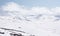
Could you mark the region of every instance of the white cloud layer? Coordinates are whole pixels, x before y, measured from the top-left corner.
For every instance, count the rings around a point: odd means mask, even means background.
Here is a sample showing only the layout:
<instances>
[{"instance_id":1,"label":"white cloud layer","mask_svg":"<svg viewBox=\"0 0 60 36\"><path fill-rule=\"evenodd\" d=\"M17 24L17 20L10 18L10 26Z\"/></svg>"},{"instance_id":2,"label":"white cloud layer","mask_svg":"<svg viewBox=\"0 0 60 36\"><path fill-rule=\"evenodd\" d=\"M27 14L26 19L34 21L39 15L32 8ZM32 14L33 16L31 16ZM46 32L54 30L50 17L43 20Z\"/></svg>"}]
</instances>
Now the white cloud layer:
<instances>
[{"instance_id":1,"label":"white cloud layer","mask_svg":"<svg viewBox=\"0 0 60 36\"><path fill-rule=\"evenodd\" d=\"M2 6L2 9L3 11L8 12L9 15L11 15L11 16L19 16L19 17L24 18L22 16L26 16L27 18L32 19L31 17L27 17L26 15L30 16L29 15L34 15L35 17L33 17L33 20L34 18L39 18L37 16L40 16L40 15L55 16L55 15L60 15L60 7L52 8L50 9L46 7L32 7L32 8L27 8L23 6L13 2L10 2L4 5L4 6ZM39 15L39 14L41 14ZM25 17L24 17L25 18ZM40 17L39 17L40 18Z\"/></svg>"},{"instance_id":2,"label":"white cloud layer","mask_svg":"<svg viewBox=\"0 0 60 36\"><path fill-rule=\"evenodd\" d=\"M33 13L33 14L45 14L46 15L60 14L60 7L52 8L50 9L46 7L33 7L29 9L23 7L24 7L18 4L13 2L9 2L9 3L3 6L2 6L3 11L14 11L12 13L18 13L19 14L20 13L20 14L32 14ZM14 12L15 11L15 12ZM10 13L10 12L9 12Z\"/></svg>"}]
</instances>

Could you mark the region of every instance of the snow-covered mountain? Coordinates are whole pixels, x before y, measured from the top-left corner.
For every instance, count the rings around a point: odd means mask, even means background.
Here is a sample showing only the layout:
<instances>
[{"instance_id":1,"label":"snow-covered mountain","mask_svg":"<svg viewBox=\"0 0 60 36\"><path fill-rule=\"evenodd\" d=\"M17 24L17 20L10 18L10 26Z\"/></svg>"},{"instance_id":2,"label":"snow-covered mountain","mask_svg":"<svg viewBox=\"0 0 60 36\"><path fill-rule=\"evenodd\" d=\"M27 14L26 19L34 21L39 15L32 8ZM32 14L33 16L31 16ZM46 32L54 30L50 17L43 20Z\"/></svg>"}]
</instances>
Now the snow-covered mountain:
<instances>
[{"instance_id":1,"label":"snow-covered mountain","mask_svg":"<svg viewBox=\"0 0 60 36\"><path fill-rule=\"evenodd\" d=\"M28 34L34 34L36 36L60 36L60 28L59 30L60 27L60 23L59 25L60 21L60 20L57 20L58 18L54 16L46 15L41 15L37 14L39 15L26 15L26 16L22 18L17 16L13 17L14 16L0 16L0 29L1 27L6 28L13 29L25 31L27 35ZM37 19L37 17L38 17L38 18ZM8 36L8 35L7 34L7 36Z\"/></svg>"},{"instance_id":2,"label":"snow-covered mountain","mask_svg":"<svg viewBox=\"0 0 60 36\"><path fill-rule=\"evenodd\" d=\"M0 33L2 32L5 32L5 34L2 33L2 34L0 34L1 36L10 36L10 33L13 33L14 34L14 33L18 33L19 34L19 33L22 33L24 36L34 36L35 35L35 36L60 36L60 7L52 8L50 9L45 7L32 7L32 8L29 8L29 9L24 7L24 6L22 6L14 2L10 2L5 4L5 5L1 6L1 8L0 8ZM17 32L18 30L19 32ZM3 34L3 35L2 35Z\"/></svg>"}]
</instances>

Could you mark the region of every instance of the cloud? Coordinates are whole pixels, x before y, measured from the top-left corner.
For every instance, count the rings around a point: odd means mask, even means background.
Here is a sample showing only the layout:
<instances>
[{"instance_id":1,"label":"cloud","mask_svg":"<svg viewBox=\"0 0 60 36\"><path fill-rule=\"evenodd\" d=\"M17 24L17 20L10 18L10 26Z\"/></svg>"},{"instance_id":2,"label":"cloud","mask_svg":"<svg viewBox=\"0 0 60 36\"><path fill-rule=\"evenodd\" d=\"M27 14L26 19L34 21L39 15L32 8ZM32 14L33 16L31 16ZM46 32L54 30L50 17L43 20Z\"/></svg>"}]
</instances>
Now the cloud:
<instances>
[{"instance_id":1,"label":"cloud","mask_svg":"<svg viewBox=\"0 0 60 36\"><path fill-rule=\"evenodd\" d=\"M20 7L18 4L11 2L8 3L2 7L4 11L19 11Z\"/></svg>"},{"instance_id":2,"label":"cloud","mask_svg":"<svg viewBox=\"0 0 60 36\"><path fill-rule=\"evenodd\" d=\"M23 5L19 5L19 4L12 2L7 3L6 5L2 6L3 11L11 11L8 13L13 12L11 13L16 13L20 14L18 13L22 14L26 14L24 15L29 14L44 14L48 15L57 14L59 13L60 15L60 7L52 8L50 9L46 7L33 7L29 9L25 8Z\"/></svg>"},{"instance_id":3,"label":"cloud","mask_svg":"<svg viewBox=\"0 0 60 36\"><path fill-rule=\"evenodd\" d=\"M35 18L36 20L37 16L39 17L38 18L42 17L46 18L44 16L38 16L40 15L44 15L48 16L52 17L50 16L55 16L60 14L60 7L52 8L50 9L46 7L37 7L27 8L22 5L20 5L14 2L10 2L2 6L2 10L6 12L10 15L13 16L17 16L23 18L21 17L26 18L34 19ZM33 15L32 17L30 16Z\"/></svg>"},{"instance_id":4,"label":"cloud","mask_svg":"<svg viewBox=\"0 0 60 36\"><path fill-rule=\"evenodd\" d=\"M57 8L52 8L51 10L55 15L59 15L60 13L60 7L55 7Z\"/></svg>"},{"instance_id":5,"label":"cloud","mask_svg":"<svg viewBox=\"0 0 60 36\"><path fill-rule=\"evenodd\" d=\"M40 14L52 14L52 12L48 9L50 8L44 7L32 7L32 11Z\"/></svg>"},{"instance_id":6,"label":"cloud","mask_svg":"<svg viewBox=\"0 0 60 36\"><path fill-rule=\"evenodd\" d=\"M23 14L29 11L23 7L23 6L13 2L9 2L9 3L3 6L2 7L3 11L9 11L9 13L13 13L14 14L18 13L19 15L19 13Z\"/></svg>"}]
</instances>

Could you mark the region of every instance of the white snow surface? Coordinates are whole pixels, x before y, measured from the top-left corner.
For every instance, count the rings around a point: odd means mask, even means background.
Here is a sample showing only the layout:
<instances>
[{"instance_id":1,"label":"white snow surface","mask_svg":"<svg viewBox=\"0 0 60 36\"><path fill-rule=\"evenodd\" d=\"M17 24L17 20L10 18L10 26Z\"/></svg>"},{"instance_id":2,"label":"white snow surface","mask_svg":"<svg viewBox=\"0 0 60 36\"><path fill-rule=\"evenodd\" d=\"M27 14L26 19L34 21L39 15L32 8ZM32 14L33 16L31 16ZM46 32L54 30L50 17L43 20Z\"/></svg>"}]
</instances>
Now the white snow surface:
<instances>
[{"instance_id":1,"label":"white snow surface","mask_svg":"<svg viewBox=\"0 0 60 36\"><path fill-rule=\"evenodd\" d=\"M56 17L52 16L49 16L46 15L42 16L38 19L33 18L32 20L32 17L26 18L30 20L30 21L25 20L21 20L15 17L9 16L0 16L0 27L12 29L21 30L27 32L25 33L34 34L36 36L60 36L60 21L56 21ZM23 19L23 18L22 17L22 19ZM21 28L20 29L20 27L21 27ZM6 36L7 36L7 35L6 34Z\"/></svg>"}]
</instances>

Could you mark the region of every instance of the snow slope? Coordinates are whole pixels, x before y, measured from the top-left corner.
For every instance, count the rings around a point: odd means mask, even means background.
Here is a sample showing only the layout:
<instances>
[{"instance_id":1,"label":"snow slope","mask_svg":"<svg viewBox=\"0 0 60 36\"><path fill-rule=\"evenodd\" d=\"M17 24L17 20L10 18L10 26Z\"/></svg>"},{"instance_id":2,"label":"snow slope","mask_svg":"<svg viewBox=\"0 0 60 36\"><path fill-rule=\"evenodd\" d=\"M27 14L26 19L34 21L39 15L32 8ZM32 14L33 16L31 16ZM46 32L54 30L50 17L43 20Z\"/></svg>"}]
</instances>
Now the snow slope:
<instances>
[{"instance_id":1,"label":"snow slope","mask_svg":"<svg viewBox=\"0 0 60 36\"><path fill-rule=\"evenodd\" d=\"M39 19L38 19L35 17L27 16L29 17L24 19L22 18L21 17L22 20L19 19L19 17L5 16L0 16L0 27L12 29L20 30L24 31L29 34L34 34L36 36L60 36L60 28L59 30L60 26L60 23L59 25L60 21L60 20L56 20L56 17L52 16L42 15L44 16L39 16ZM27 19L28 19L28 20L27 21ZM31 21L28 21L29 20Z\"/></svg>"}]
</instances>

